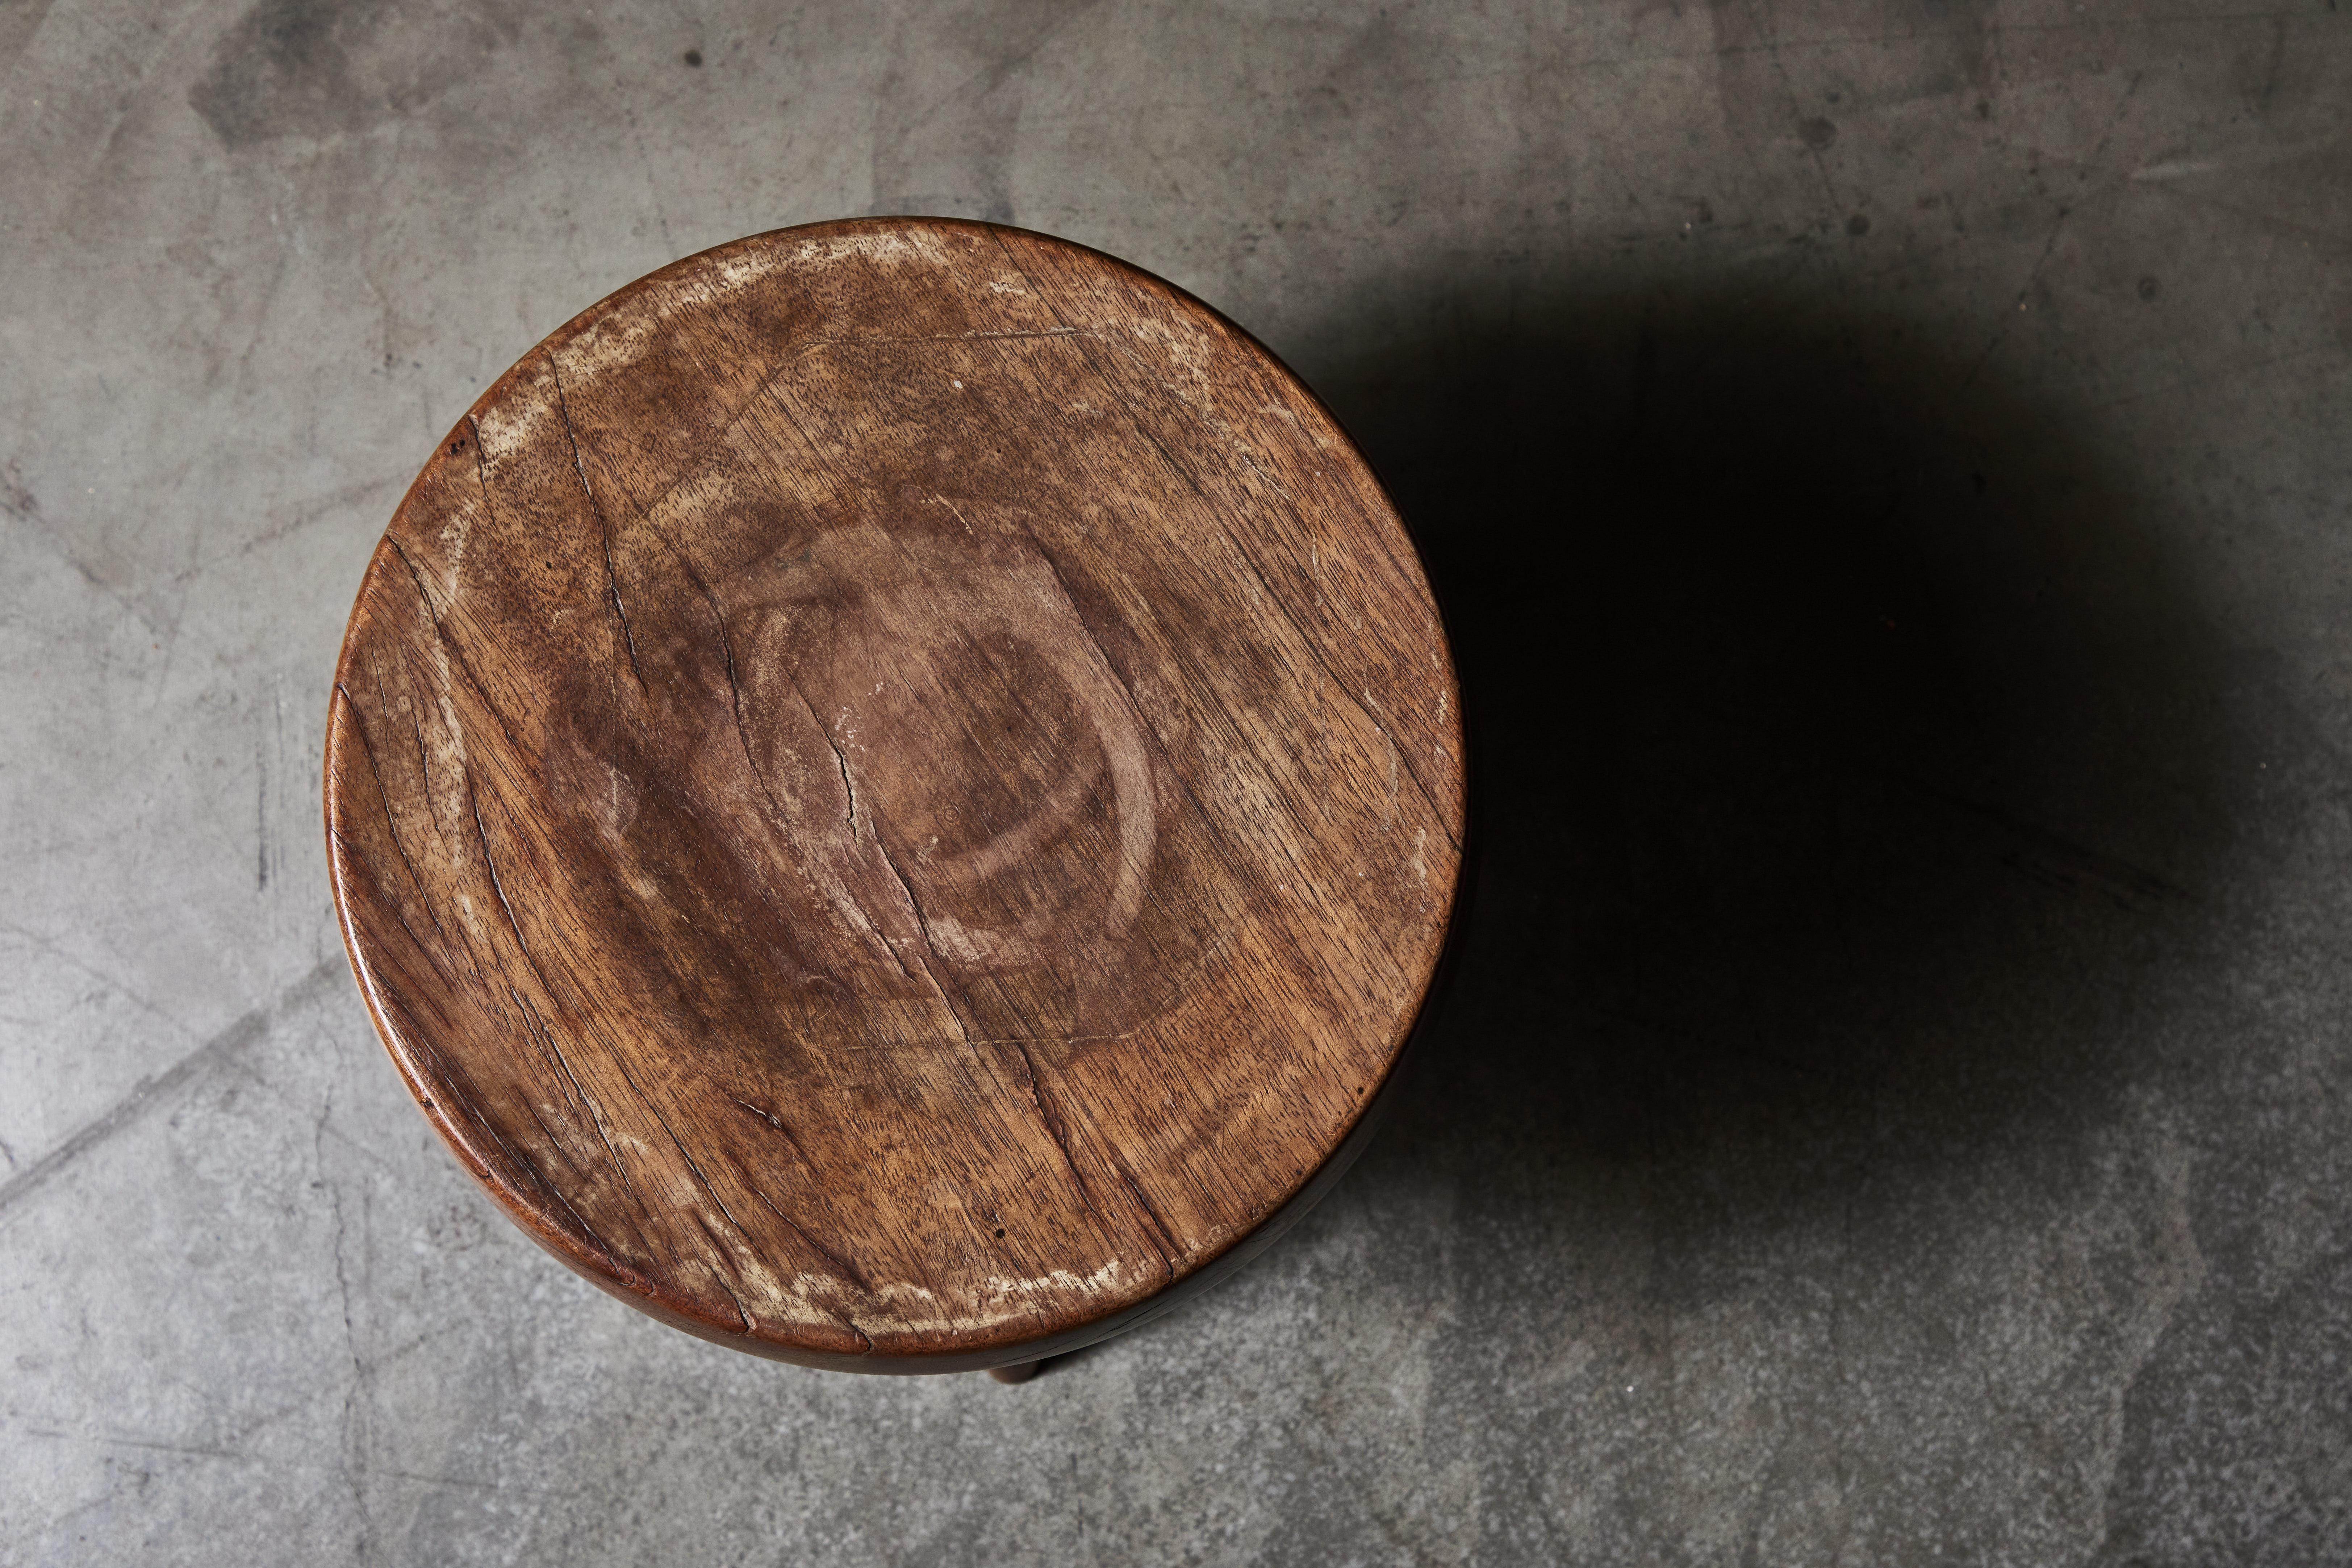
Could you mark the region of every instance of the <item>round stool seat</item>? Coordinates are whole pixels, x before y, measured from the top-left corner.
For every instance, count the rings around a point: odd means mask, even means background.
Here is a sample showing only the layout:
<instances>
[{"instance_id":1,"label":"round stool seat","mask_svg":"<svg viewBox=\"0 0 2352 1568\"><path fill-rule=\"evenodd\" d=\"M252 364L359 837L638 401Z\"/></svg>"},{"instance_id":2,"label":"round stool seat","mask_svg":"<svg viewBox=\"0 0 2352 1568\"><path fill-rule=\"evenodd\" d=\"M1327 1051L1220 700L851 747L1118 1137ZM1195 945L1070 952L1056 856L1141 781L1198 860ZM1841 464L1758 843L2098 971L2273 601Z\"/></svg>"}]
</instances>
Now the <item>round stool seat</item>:
<instances>
[{"instance_id":1,"label":"round stool seat","mask_svg":"<svg viewBox=\"0 0 2352 1568\"><path fill-rule=\"evenodd\" d=\"M737 1348L816 1366L950 1372L1032 1361L1124 1328L1236 1263L1345 1163L1425 1002L1454 904L1465 809L1458 689L1437 610L1393 507L1329 414L1266 350L1172 286L1079 246L979 223L886 218L787 229L703 252L625 288L559 330L500 379L441 443L389 524L354 608L338 668L324 774L331 873L350 955L383 1042L435 1127L514 1220L583 1277L676 1326Z\"/></svg>"}]
</instances>

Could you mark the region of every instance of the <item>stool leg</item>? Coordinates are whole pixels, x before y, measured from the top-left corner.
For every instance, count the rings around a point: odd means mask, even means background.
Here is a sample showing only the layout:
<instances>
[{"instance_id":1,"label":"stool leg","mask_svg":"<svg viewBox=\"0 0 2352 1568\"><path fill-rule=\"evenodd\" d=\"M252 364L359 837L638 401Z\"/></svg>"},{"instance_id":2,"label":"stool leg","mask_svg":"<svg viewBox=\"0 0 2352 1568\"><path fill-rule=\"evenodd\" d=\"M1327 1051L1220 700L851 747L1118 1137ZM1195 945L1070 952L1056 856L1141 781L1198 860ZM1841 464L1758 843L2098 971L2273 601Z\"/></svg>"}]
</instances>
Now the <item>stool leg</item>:
<instances>
[{"instance_id":1,"label":"stool leg","mask_svg":"<svg viewBox=\"0 0 2352 1568\"><path fill-rule=\"evenodd\" d=\"M1024 1383L1036 1376L1042 1365L1042 1361L1034 1361L989 1369L987 1375L1000 1383L1009 1384Z\"/></svg>"}]
</instances>

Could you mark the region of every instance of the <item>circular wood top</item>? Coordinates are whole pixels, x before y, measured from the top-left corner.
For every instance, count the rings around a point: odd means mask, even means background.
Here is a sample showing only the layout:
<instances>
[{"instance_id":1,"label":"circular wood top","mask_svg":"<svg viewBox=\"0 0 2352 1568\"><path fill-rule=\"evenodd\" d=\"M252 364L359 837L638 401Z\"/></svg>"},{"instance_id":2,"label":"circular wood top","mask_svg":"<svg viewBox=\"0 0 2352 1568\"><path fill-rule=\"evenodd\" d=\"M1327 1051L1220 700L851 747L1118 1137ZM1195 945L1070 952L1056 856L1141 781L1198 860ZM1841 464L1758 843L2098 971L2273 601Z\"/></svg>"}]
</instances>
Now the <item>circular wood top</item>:
<instances>
[{"instance_id":1,"label":"circular wood top","mask_svg":"<svg viewBox=\"0 0 2352 1568\"><path fill-rule=\"evenodd\" d=\"M324 777L331 870L349 951L381 1034L424 1108L463 1162L530 1233L587 1278L683 1328L744 1349L814 1364L919 1372L1008 1362L1100 1333L1232 1250L1296 1195L1355 1129L1417 1019L1447 929L1460 864L1465 784L1457 688L1441 625L1405 531L1361 458L1319 403L1259 344L1175 288L1082 247L983 224L889 218L782 230L693 256L619 291L555 333L499 380L443 441L387 528L354 609L338 669Z\"/></svg>"}]
</instances>

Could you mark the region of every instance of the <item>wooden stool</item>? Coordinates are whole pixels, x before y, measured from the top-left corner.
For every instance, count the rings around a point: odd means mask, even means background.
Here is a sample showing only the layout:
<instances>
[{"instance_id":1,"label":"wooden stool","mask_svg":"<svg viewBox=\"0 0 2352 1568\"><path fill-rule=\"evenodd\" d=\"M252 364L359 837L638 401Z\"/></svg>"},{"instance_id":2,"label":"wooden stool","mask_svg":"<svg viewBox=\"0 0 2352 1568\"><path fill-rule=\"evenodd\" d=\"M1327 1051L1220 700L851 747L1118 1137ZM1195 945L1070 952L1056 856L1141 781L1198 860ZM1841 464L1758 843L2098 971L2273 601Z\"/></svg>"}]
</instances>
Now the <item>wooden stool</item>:
<instances>
[{"instance_id":1,"label":"wooden stool","mask_svg":"<svg viewBox=\"0 0 2352 1568\"><path fill-rule=\"evenodd\" d=\"M623 289L562 328L502 377L446 437L402 503L369 567L338 665L324 775L331 871L349 953L384 1044L439 1133L520 1226L585 1279L673 1325L735 1348L817 1367L889 1373L1019 1368L1133 1326L1241 1263L1334 1179L1355 1151L1429 993L1454 903L1465 812L1459 695L1441 624L1407 534L1358 452L1309 392L1248 336L1174 287L1079 246L985 224L892 218L785 229L693 256Z\"/></svg>"}]
</instances>

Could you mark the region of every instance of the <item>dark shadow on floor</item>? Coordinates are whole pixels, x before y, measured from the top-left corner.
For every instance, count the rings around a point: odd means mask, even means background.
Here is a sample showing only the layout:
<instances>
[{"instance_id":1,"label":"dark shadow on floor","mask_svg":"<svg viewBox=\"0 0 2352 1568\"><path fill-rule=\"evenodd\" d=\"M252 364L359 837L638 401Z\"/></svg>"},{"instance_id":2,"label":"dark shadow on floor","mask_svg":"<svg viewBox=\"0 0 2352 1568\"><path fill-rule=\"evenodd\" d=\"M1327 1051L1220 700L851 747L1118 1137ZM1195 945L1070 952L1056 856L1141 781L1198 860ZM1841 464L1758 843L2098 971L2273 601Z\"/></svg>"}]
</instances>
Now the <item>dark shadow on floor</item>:
<instances>
[{"instance_id":1,"label":"dark shadow on floor","mask_svg":"<svg viewBox=\"0 0 2352 1568\"><path fill-rule=\"evenodd\" d=\"M2142 1016L2206 915L2231 834L2226 679L2192 594L2160 547L2152 499L2043 400L1935 350L1906 319L1757 292L1639 291L1487 301L1439 283L1311 346L1299 362L1376 463L1416 530L1445 606L1467 689L1480 815L1478 898L1444 1015L1394 1120L1352 1181L1392 1184L1442 1164L1463 1194L1465 1223L1530 1205L1672 1201L1688 1242L1837 1200L1865 1170L1927 1173L2095 1121L2160 1028Z\"/></svg>"}]
</instances>

